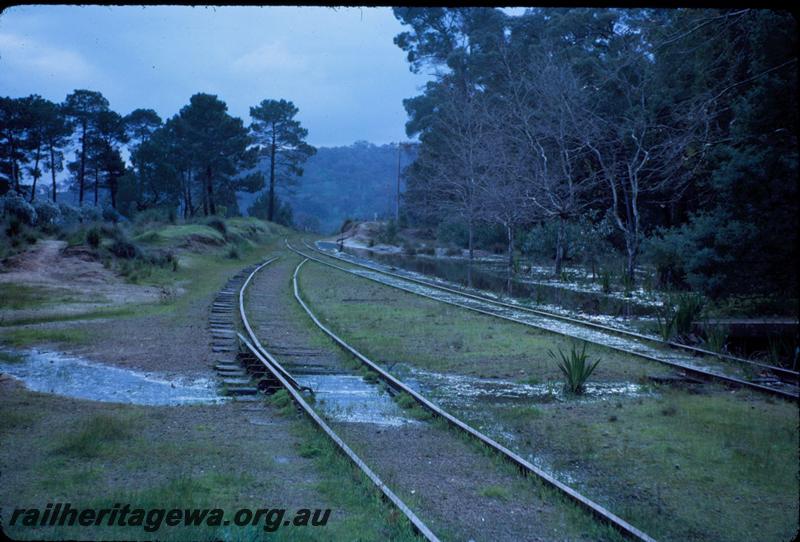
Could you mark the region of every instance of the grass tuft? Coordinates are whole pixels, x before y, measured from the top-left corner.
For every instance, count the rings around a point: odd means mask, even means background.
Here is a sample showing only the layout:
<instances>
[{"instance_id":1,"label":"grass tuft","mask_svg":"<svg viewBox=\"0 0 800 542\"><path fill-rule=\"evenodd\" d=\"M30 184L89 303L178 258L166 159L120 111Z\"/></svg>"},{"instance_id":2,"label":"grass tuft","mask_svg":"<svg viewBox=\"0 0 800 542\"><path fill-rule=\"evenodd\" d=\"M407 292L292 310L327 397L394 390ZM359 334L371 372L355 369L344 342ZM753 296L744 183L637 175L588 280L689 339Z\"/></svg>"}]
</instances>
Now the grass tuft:
<instances>
[{"instance_id":1,"label":"grass tuft","mask_svg":"<svg viewBox=\"0 0 800 542\"><path fill-rule=\"evenodd\" d=\"M565 390L570 393L577 394L582 394L585 389L585 384L598 365L600 360L596 360L594 363L588 362L588 355L586 351L586 343L584 342L580 352L578 352L577 345L573 342L569 354L565 354L562 350L558 350L558 356L550 350L548 353L557 363L559 368L565 377Z\"/></svg>"}]
</instances>

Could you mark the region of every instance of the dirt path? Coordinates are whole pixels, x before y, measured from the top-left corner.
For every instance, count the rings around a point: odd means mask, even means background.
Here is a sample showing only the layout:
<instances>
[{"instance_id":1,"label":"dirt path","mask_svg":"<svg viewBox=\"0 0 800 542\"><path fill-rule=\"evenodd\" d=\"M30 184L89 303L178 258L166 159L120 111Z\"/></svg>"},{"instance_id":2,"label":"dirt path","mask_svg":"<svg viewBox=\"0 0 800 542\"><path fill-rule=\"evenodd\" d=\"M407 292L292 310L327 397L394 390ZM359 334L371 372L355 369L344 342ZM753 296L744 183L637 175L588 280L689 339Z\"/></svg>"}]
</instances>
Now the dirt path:
<instances>
[{"instance_id":1,"label":"dirt path","mask_svg":"<svg viewBox=\"0 0 800 542\"><path fill-rule=\"evenodd\" d=\"M519 541L581 539L575 525L571 525L565 508L547 493L541 495L536 485L523 480L513 472L447 428L428 421L389 427L365 423L332 422L333 427L356 451L415 511L437 533L447 539L466 540ZM299 368L305 362L353 374L341 351L312 326L290 295L291 277L299 258L289 256L260 272L250 287L247 303L252 324L263 344L289 367Z\"/></svg>"},{"instance_id":2,"label":"dirt path","mask_svg":"<svg viewBox=\"0 0 800 542\"><path fill-rule=\"evenodd\" d=\"M110 270L106 268L89 253L79 249L68 249L66 241L54 240L41 240L26 252L7 259L0 268L0 283L8 283L17 285L40 286L62 290L88 300L96 299L104 304L145 303L159 300L160 288L127 284Z\"/></svg>"}]
</instances>

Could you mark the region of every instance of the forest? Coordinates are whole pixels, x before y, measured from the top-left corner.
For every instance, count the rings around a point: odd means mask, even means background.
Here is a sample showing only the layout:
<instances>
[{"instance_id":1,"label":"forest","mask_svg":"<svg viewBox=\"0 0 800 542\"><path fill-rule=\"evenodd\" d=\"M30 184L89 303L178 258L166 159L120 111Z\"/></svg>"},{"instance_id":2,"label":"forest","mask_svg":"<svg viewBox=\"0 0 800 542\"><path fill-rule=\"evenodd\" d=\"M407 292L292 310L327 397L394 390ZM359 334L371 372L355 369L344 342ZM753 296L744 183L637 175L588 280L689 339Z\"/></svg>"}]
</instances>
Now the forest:
<instances>
[{"instance_id":1,"label":"forest","mask_svg":"<svg viewBox=\"0 0 800 542\"><path fill-rule=\"evenodd\" d=\"M566 259L591 265L602 254L618 250L624 261L624 272L633 284L643 258L655 266L661 287L691 288L711 296L735 293L790 293L797 297L797 21L790 13L765 10L603 9L563 9L529 10L521 17L509 17L495 9L395 8L395 15L409 29L394 38L413 70L428 70L437 74L420 95L406 99L408 135L420 138L419 157L409 169L403 217L409 224L424 225L465 246L505 244L510 270L516 253L547 253L557 277Z\"/></svg>"}]
</instances>

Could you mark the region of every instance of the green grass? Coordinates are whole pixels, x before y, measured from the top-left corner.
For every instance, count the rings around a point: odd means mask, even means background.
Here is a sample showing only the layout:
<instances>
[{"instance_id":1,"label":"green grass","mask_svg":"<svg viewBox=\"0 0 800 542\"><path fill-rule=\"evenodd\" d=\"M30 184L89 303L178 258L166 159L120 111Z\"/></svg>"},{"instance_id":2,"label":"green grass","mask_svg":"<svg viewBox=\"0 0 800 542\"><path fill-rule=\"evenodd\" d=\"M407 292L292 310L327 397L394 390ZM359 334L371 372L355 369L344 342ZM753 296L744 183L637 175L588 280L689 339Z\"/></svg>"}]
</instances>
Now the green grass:
<instances>
[{"instance_id":1,"label":"green grass","mask_svg":"<svg viewBox=\"0 0 800 542\"><path fill-rule=\"evenodd\" d=\"M106 405L14 390L0 395L0 425L3 441L14 445L0 447L0 467L4 474L0 490L0 504L5 508L41 506L47 502L70 502L73 507L110 508L117 502L147 509L176 507L223 508L228 515L240 508L287 508L288 515L300 508L331 508L328 526L311 529L285 527L272 534L260 527L162 527L151 534L139 528L98 526L90 528L4 528L14 539L60 539L279 540L416 540L407 522L381 500L373 485L333 448L328 439L299 414L284 416L268 405L264 415L276 422L268 427L250 425L232 405L169 407L142 407L122 405Z\"/></svg>"},{"instance_id":2,"label":"green grass","mask_svg":"<svg viewBox=\"0 0 800 542\"><path fill-rule=\"evenodd\" d=\"M504 502L509 500L511 497L511 493L507 488L500 486L495 485L487 486L480 490L480 494L487 497L499 500Z\"/></svg>"},{"instance_id":3,"label":"green grass","mask_svg":"<svg viewBox=\"0 0 800 542\"><path fill-rule=\"evenodd\" d=\"M424 369L472 376L506 378L544 382L561 380L562 376L555 361L549 357L548 350L569 349L572 342L569 338L472 312L424 298L327 268L311 262L304 267L300 276L300 284L304 297L321 321L343 336L369 357L377 362L392 363L399 359ZM598 381L638 381L651 374L667 374L663 366L597 346L594 353L603 359L594 376Z\"/></svg>"},{"instance_id":4,"label":"green grass","mask_svg":"<svg viewBox=\"0 0 800 542\"><path fill-rule=\"evenodd\" d=\"M133 240L158 245L164 245L177 246L190 241L202 244L215 245L221 245L225 243L225 238L220 232L209 226L201 224L185 224L181 225L164 225L157 229L144 232L136 236Z\"/></svg>"},{"instance_id":5,"label":"green grass","mask_svg":"<svg viewBox=\"0 0 800 542\"><path fill-rule=\"evenodd\" d=\"M88 334L83 330L76 328L64 328L60 329L44 328L21 328L0 331L0 343L6 344L13 347L19 347L47 343L58 343L75 344L85 342L89 340Z\"/></svg>"},{"instance_id":6,"label":"green grass","mask_svg":"<svg viewBox=\"0 0 800 542\"><path fill-rule=\"evenodd\" d=\"M656 395L633 399L554 402L525 406L516 401L486 401L450 410L519 453L542 458L555 469L568 472L578 489L659 540L789 540L797 530L798 482L796 463L799 418L794 405L741 391L734 395L709 383L705 394L695 395L683 390L658 389ZM561 380L556 363L546 358L547 349L570 348L569 339L451 307L310 263L300 276L305 298L325 324L372 359L387 366L399 359L424 370L547 383ZM646 382L645 375L666 373L662 366L593 346L593 356L603 360L592 377L599 381Z\"/></svg>"},{"instance_id":7,"label":"green grass","mask_svg":"<svg viewBox=\"0 0 800 542\"><path fill-rule=\"evenodd\" d=\"M54 450L55 453L78 458L91 458L105 455L108 456L116 450L118 444L131 438L133 434L133 429L131 421L120 417L106 414L99 414L86 419L73 431L67 434Z\"/></svg>"},{"instance_id":8,"label":"green grass","mask_svg":"<svg viewBox=\"0 0 800 542\"><path fill-rule=\"evenodd\" d=\"M10 352L0 351L0 362L5 363L20 363L24 361L25 357L21 354Z\"/></svg>"},{"instance_id":9,"label":"green grass","mask_svg":"<svg viewBox=\"0 0 800 542\"><path fill-rule=\"evenodd\" d=\"M0 283L0 309L10 309L15 310L40 307L45 305L58 303L81 302L83 298L67 291L39 286L31 286L18 284Z\"/></svg>"}]
</instances>

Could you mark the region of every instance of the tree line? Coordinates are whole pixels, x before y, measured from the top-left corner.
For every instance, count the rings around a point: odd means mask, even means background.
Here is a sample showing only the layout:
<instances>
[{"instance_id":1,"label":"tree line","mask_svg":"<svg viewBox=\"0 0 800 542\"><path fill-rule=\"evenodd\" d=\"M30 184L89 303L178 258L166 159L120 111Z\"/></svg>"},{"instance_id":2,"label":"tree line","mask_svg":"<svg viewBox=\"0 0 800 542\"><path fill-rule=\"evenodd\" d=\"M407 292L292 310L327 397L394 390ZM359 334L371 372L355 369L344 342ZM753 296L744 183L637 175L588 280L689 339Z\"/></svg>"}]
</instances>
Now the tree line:
<instances>
[{"instance_id":1,"label":"tree line","mask_svg":"<svg viewBox=\"0 0 800 542\"><path fill-rule=\"evenodd\" d=\"M395 43L406 52L411 69L435 74L421 95L405 100L408 134L421 139L419 158L408 170L408 189L404 198L404 216L414 224L434 226L455 222L467 230L467 244L472 258L476 229L489 226L503 228L510 272L523 233L543 224L555 230L554 271L559 275L578 223L589 237L610 224L610 239L624 256L627 279L635 282L643 251L652 258L665 285L691 285L712 294L752 290L754 273L773 291L796 288L797 196L797 22L788 12L748 9L531 9L514 18L492 8L394 8L395 17L409 29L395 37Z\"/></svg>"},{"instance_id":2,"label":"tree line","mask_svg":"<svg viewBox=\"0 0 800 542\"><path fill-rule=\"evenodd\" d=\"M226 103L214 95L198 93L175 115L164 122L153 109L136 109L125 117L110 109L108 100L99 92L79 88L68 95L62 103L54 103L37 95L20 98L0 97L0 196L10 191L33 203L37 195L37 183L48 173L50 178L50 197L57 202L59 172L67 168L70 189L76 191L78 204L99 206L107 201L111 207L128 216L150 208L167 207L180 210L186 219L197 214L211 215L236 208L235 192L239 191L256 192L265 186L265 178L257 167L259 162L267 163L269 191L265 203L264 217L272 221L276 211L275 187L303 174L302 163L316 152L306 143L307 131L295 117L299 111L291 101L266 99L250 109L251 125L245 126L243 120L229 115ZM130 166L123 160L123 147L129 152Z\"/></svg>"}]
</instances>

